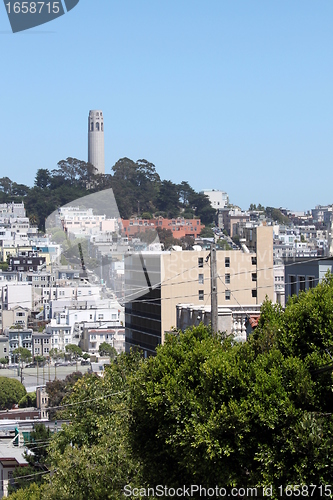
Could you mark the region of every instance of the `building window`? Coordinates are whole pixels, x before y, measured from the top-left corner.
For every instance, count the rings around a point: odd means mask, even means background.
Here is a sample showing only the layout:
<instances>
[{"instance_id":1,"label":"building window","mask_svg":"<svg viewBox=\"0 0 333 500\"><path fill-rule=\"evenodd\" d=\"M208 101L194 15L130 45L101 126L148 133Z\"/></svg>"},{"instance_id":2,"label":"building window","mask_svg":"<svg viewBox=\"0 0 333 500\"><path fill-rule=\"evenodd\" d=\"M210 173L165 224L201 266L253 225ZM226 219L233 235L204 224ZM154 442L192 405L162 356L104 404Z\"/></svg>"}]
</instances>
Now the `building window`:
<instances>
[{"instance_id":1,"label":"building window","mask_svg":"<svg viewBox=\"0 0 333 500\"><path fill-rule=\"evenodd\" d=\"M225 267L229 268L230 266L230 259L231 258L227 257L225 259Z\"/></svg>"},{"instance_id":2,"label":"building window","mask_svg":"<svg viewBox=\"0 0 333 500\"><path fill-rule=\"evenodd\" d=\"M256 289L252 289L252 297L255 298L257 297L257 290Z\"/></svg>"},{"instance_id":3,"label":"building window","mask_svg":"<svg viewBox=\"0 0 333 500\"><path fill-rule=\"evenodd\" d=\"M299 290L301 291L305 291L305 276L299 276Z\"/></svg>"},{"instance_id":4,"label":"building window","mask_svg":"<svg viewBox=\"0 0 333 500\"><path fill-rule=\"evenodd\" d=\"M230 274L225 274L225 284L230 284Z\"/></svg>"},{"instance_id":5,"label":"building window","mask_svg":"<svg viewBox=\"0 0 333 500\"><path fill-rule=\"evenodd\" d=\"M252 273L252 281L257 281L257 273Z\"/></svg>"},{"instance_id":6,"label":"building window","mask_svg":"<svg viewBox=\"0 0 333 500\"><path fill-rule=\"evenodd\" d=\"M308 279L308 288L310 289L314 288L315 284L315 277L313 276L309 276Z\"/></svg>"},{"instance_id":7,"label":"building window","mask_svg":"<svg viewBox=\"0 0 333 500\"><path fill-rule=\"evenodd\" d=\"M90 130L93 131L94 131L94 125L92 121L91 123Z\"/></svg>"},{"instance_id":8,"label":"building window","mask_svg":"<svg viewBox=\"0 0 333 500\"><path fill-rule=\"evenodd\" d=\"M204 276L203 274L199 274L198 276L198 280L199 284L204 284Z\"/></svg>"},{"instance_id":9,"label":"building window","mask_svg":"<svg viewBox=\"0 0 333 500\"><path fill-rule=\"evenodd\" d=\"M230 300L231 298L231 294L230 290L226 290L225 293L225 300Z\"/></svg>"},{"instance_id":10,"label":"building window","mask_svg":"<svg viewBox=\"0 0 333 500\"><path fill-rule=\"evenodd\" d=\"M96 126L96 131L99 131L99 124L97 121Z\"/></svg>"},{"instance_id":11,"label":"building window","mask_svg":"<svg viewBox=\"0 0 333 500\"><path fill-rule=\"evenodd\" d=\"M199 300L204 300L204 290L199 290Z\"/></svg>"},{"instance_id":12,"label":"building window","mask_svg":"<svg viewBox=\"0 0 333 500\"><path fill-rule=\"evenodd\" d=\"M297 293L296 288L296 279L295 275L289 275L290 291L290 295L295 295Z\"/></svg>"},{"instance_id":13,"label":"building window","mask_svg":"<svg viewBox=\"0 0 333 500\"><path fill-rule=\"evenodd\" d=\"M203 258L201 257L199 258L198 259L198 266L199 268L203 268Z\"/></svg>"},{"instance_id":14,"label":"building window","mask_svg":"<svg viewBox=\"0 0 333 500\"><path fill-rule=\"evenodd\" d=\"M252 265L256 265L257 264L257 260L256 257L252 257L251 259L252 263Z\"/></svg>"}]
</instances>

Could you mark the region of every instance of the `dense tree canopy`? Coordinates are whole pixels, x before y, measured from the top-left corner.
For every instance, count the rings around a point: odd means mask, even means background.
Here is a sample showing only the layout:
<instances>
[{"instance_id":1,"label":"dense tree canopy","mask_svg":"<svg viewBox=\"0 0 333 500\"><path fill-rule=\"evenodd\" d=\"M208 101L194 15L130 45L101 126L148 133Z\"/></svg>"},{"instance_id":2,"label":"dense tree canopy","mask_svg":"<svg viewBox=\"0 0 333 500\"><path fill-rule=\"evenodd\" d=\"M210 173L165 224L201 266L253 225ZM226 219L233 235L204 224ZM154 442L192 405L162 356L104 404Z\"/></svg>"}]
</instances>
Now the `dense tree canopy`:
<instances>
[{"instance_id":1,"label":"dense tree canopy","mask_svg":"<svg viewBox=\"0 0 333 500\"><path fill-rule=\"evenodd\" d=\"M0 410L11 409L14 404L18 404L21 399L26 395L26 390L24 386L18 380L5 377L0 377Z\"/></svg>"},{"instance_id":2,"label":"dense tree canopy","mask_svg":"<svg viewBox=\"0 0 333 500\"><path fill-rule=\"evenodd\" d=\"M33 188L16 183L7 177L0 178L0 203L15 201L24 201L30 222L44 230L46 218L59 207L89 194L109 188L113 189L118 208L122 218L128 218L146 213L152 214L159 214L168 217L183 216L189 218L196 216L200 218L205 225L214 221L215 212L211 207L208 197L195 192L185 180L179 185L169 180L161 180L153 164L144 159L134 161L128 158L119 159L112 168L112 174L98 174L94 166L81 160L70 157L57 163L57 168L50 170L43 168L37 171Z\"/></svg>"},{"instance_id":3,"label":"dense tree canopy","mask_svg":"<svg viewBox=\"0 0 333 500\"><path fill-rule=\"evenodd\" d=\"M235 343L231 337L211 336L210 330L203 325L167 336L165 344L157 349L157 355L145 360L134 354L120 356L108 367L104 378L86 374L75 384L63 401L65 415L72 422L51 440L48 455L50 470L55 471L39 492L44 500L122 498L125 486L146 488L164 484L170 488L200 483L202 487L221 486L230 492L233 487L251 488L272 485L272 499L284 497L278 489L281 485L330 484L333 471L331 448L333 436L332 360L333 280L329 275L319 286L288 301L285 311L269 302L264 303L258 327L245 344Z\"/></svg>"},{"instance_id":4,"label":"dense tree canopy","mask_svg":"<svg viewBox=\"0 0 333 500\"><path fill-rule=\"evenodd\" d=\"M140 485L140 463L133 458L128 437L128 426L130 421L128 384L132 372L138 368L139 358L134 355L130 356L122 355L117 358L117 362L106 368L105 376L101 378L94 375L86 375L76 383L71 396L64 402L70 405L66 415L73 423L59 432L51 443L49 454L52 469L56 469L42 498L47 500L78 499L88 498L92 500L109 499L124 499L123 490L125 484Z\"/></svg>"},{"instance_id":5,"label":"dense tree canopy","mask_svg":"<svg viewBox=\"0 0 333 500\"><path fill-rule=\"evenodd\" d=\"M43 477L48 471L48 445L51 438L51 432L49 428L46 428L44 424L36 423L33 430L31 432L28 441L25 443L27 450L24 455L27 462L28 462L28 466L24 467L18 467L14 472L14 480L13 484L9 485L9 492L13 492L21 488L28 488L31 484L31 478L34 477L34 483L40 485L44 482Z\"/></svg>"},{"instance_id":6,"label":"dense tree canopy","mask_svg":"<svg viewBox=\"0 0 333 500\"><path fill-rule=\"evenodd\" d=\"M117 355L117 351L116 350L113 346L106 342L104 342L99 345L99 354L102 356L109 356L110 358L110 359L114 360Z\"/></svg>"}]
</instances>

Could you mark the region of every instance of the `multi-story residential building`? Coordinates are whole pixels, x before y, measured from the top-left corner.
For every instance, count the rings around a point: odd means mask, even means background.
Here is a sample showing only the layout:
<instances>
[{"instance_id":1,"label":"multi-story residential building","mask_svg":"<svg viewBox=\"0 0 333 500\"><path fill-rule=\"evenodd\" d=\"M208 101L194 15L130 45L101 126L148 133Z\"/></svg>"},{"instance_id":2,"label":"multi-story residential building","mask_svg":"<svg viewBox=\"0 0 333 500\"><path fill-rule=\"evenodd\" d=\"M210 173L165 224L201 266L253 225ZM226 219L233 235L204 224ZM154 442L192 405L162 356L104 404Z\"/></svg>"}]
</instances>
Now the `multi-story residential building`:
<instances>
[{"instance_id":1,"label":"multi-story residential building","mask_svg":"<svg viewBox=\"0 0 333 500\"><path fill-rule=\"evenodd\" d=\"M4 332L5 336L8 338L9 348L9 352L8 354L10 363L14 363L18 362L18 355L13 354L14 350L20 347L24 348L30 351L32 357L33 356L32 347L32 333L33 333L32 329L18 328L10 327L12 328L6 328Z\"/></svg>"},{"instance_id":2,"label":"multi-story residential building","mask_svg":"<svg viewBox=\"0 0 333 500\"><path fill-rule=\"evenodd\" d=\"M31 251L27 256L18 255L17 257L9 257L9 265L8 270L11 271L27 272L28 271L32 272L35 271L39 271L46 267L46 261L45 257L39 257L36 253Z\"/></svg>"},{"instance_id":3,"label":"multi-story residential building","mask_svg":"<svg viewBox=\"0 0 333 500\"><path fill-rule=\"evenodd\" d=\"M68 305L61 310L55 313L53 308L53 316L50 322L46 327L46 333L51 335L52 347L64 351L67 344L74 343L79 345L84 326L88 324L97 324L109 328L113 328L119 326L124 319L122 310L123 308L115 301L109 301L105 300L98 303L94 302L83 304L77 306L73 305Z\"/></svg>"},{"instance_id":4,"label":"multi-story residential building","mask_svg":"<svg viewBox=\"0 0 333 500\"><path fill-rule=\"evenodd\" d=\"M149 354L154 354L156 346L164 342L164 333L176 325L176 305L186 302L193 302L197 305L206 305L210 300L210 267L208 261L209 251L183 251L181 252L168 252L133 254L125 258L125 289L126 293L125 320L126 351L131 347L139 347ZM227 307L246 304L248 306L260 305L267 295L272 301L274 297L273 262L273 236L272 227L261 226L248 231L246 238L247 249L231 251L217 251L218 293L218 305Z\"/></svg>"},{"instance_id":5,"label":"multi-story residential building","mask_svg":"<svg viewBox=\"0 0 333 500\"><path fill-rule=\"evenodd\" d=\"M0 204L0 218L22 218L26 217L26 213L24 205L25 204L23 202L19 203L10 202L12 203L8 203Z\"/></svg>"},{"instance_id":6,"label":"multi-story residential building","mask_svg":"<svg viewBox=\"0 0 333 500\"><path fill-rule=\"evenodd\" d=\"M94 214L92 208L83 208L72 206L59 208L59 218L64 231L69 235L80 236L96 234L107 232L114 233L119 233L119 226L117 218L107 218L105 214L101 215Z\"/></svg>"},{"instance_id":7,"label":"multi-story residential building","mask_svg":"<svg viewBox=\"0 0 333 500\"><path fill-rule=\"evenodd\" d=\"M48 300L45 300L44 305L44 320L55 319L57 314L61 312L65 309L94 309L98 307L108 307L108 300L104 303L101 299L101 288L98 284L97 286L80 284L79 282L60 280L48 289Z\"/></svg>"},{"instance_id":8,"label":"multi-story residential building","mask_svg":"<svg viewBox=\"0 0 333 500\"><path fill-rule=\"evenodd\" d=\"M11 309L2 309L2 328L3 330L12 326L19 325L23 327L23 328L27 328L28 324L28 320L31 313L31 309L20 306L16 306Z\"/></svg>"},{"instance_id":9,"label":"multi-story residential building","mask_svg":"<svg viewBox=\"0 0 333 500\"><path fill-rule=\"evenodd\" d=\"M221 222L224 226L218 225L227 231L230 237L241 234L241 228L245 227L246 223L250 221L250 214L247 212L243 212L239 210L231 210L225 209L219 211L219 218L222 218Z\"/></svg>"},{"instance_id":10,"label":"multi-story residential building","mask_svg":"<svg viewBox=\"0 0 333 500\"><path fill-rule=\"evenodd\" d=\"M42 356L46 358L50 357L49 356L49 352L51 349L51 338L50 334L44 333L33 333L32 336L32 352L34 357L37 356Z\"/></svg>"},{"instance_id":11,"label":"multi-story residential building","mask_svg":"<svg viewBox=\"0 0 333 500\"><path fill-rule=\"evenodd\" d=\"M213 208L217 210L223 208L225 208L229 203L229 198L227 193L223 191L219 190L211 189L206 189L200 192L208 197L209 198L212 208Z\"/></svg>"},{"instance_id":12,"label":"multi-story residential building","mask_svg":"<svg viewBox=\"0 0 333 500\"><path fill-rule=\"evenodd\" d=\"M187 236L197 237L205 226L201 223L200 219L186 219L182 218L166 219L162 217L152 219L145 219L137 218L127 219L122 219L122 234L128 237L132 237L140 233L150 231L156 231L157 228L171 230L174 238L178 239Z\"/></svg>"},{"instance_id":13,"label":"multi-story residential building","mask_svg":"<svg viewBox=\"0 0 333 500\"><path fill-rule=\"evenodd\" d=\"M40 418L48 420L49 418L48 406L49 402L49 397L46 390L46 386L38 386L40 387L36 387L36 405L37 407L40 411Z\"/></svg>"},{"instance_id":14,"label":"multi-story residential building","mask_svg":"<svg viewBox=\"0 0 333 500\"><path fill-rule=\"evenodd\" d=\"M331 258L305 259L300 258L296 259L285 259L285 270L286 302L288 297L297 294L302 291L305 291L314 287L322 281L328 271L332 273L333 271L333 259Z\"/></svg>"},{"instance_id":15,"label":"multi-story residential building","mask_svg":"<svg viewBox=\"0 0 333 500\"><path fill-rule=\"evenodd\" d=\"M91 354L98 354L100 345L105 342L109 344L116 349L117 353L125 352L125 329L119 323L118 327L114 326L106 327L105 323L101 325L100 323L84 323L83 328L82 337L80 343L82 350Z\"/></svg>"},{"instance_id":16,"label":"multi-story residential building","mask_svg":"<svg viewBox=\"0 0 333 500\"><path fill-rule=\"evenodd\" d=\"M31 310L32 308L32 291L31 286L27 283L12 283L0 282L0 300L2 304L2 309L8 310L13 308L19 306L25 307Z\"/></svg>"},{"instance_id":17,"label":"multi-story residential building","mask_svg":"<svg viewBox=\"0 0 333 500\"><path fill-rule=\"evenodd\" d=\"M10 484L13 485L14 483L14 471L19 467L28 467L28 463L24 456L24 452L23 448L15 447L10 443L6 443L1 445L0 446L0 499L8 496L8 489Z\"/></svg>"},{"instance_id":18,"label":"multi-story residential building","mask_svg":"<svg viewBox=\"0 0 333 500\"><path fill-rule=\"evenodd\" d=\"M313 222L316 226L320 226L323 225L329 221L332 213L332 205L324 206L319 205L312 209L311 211Z\"/></svg>"}]
</instances>

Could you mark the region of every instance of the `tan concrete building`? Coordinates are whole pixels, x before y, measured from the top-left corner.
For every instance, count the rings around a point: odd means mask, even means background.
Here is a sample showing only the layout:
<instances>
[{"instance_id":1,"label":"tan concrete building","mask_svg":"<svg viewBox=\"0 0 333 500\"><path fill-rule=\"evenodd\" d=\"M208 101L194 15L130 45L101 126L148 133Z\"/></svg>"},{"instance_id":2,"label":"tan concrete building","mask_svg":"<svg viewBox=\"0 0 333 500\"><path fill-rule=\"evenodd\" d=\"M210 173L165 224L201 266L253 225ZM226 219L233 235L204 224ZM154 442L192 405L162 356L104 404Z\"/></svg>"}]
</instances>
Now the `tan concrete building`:
<instances>
[{"instance_id":1,"label":"tan concrete building","mask_svg":"<svg viewBox=\"0 0 333 500\"><path fill-rule=\"evenodd\" d=\"M141 347L148 355L154 353L156 346L164 342L164 333L177 325L176 306L185 302L203 306L210 303L210 270L209 251L183 251L181 252L169 252L134 254L125 258L125 284L127 303L125 307L125 331L126 351L131 347ZM261 304L267 295L272 301L274 296L273 251L273 232L271 227L261 226L246 232L246 241L242 251L217 251L217 271L218 305L227 307L244 304L248 306Z\"/></svg>"},{"instance_id":2,"label":"tan concrete building","mask_svg":"<svg viewBox=\"0 0 333 500\"><path fill-rule=\"evenodd\" d=\"M246 212L243 212L239 210L223 210L219 212L222 219L223 228L226 229L230 237L232 237L239 234L239 226L244 224L250 220L250 214Z\"/></svg>"}]
</instances>

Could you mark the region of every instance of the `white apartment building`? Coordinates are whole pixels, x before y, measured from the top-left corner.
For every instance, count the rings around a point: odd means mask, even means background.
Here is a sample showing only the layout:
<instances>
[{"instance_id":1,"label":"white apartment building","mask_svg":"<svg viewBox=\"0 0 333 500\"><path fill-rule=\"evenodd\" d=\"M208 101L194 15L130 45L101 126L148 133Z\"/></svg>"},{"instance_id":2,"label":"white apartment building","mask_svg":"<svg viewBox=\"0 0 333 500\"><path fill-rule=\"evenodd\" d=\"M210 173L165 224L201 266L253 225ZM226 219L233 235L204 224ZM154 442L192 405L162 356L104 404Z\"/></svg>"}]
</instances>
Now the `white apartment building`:
<instances>
[{"instance_id":1,"label":"white apartment building","mask_svg":"<svg viewBox=\"0 0 333 500\"><path fill-rule=\"evenodd\" d=\"M91 354L98 354L100 345L105 342L115 348L118 354L125 351L125 328L120 325L112 327L106 327L105 323L101 325L97 323L84 323L83 328L82 337L80 342L80 346L85 352L89 352Z\"/></svg>"},{"instance_id":2,"label":"white apartment building","mask_svg":"<svg viewBox=\"0 0 333 500\"><path fill-rule=\"evenodd\" d=\"M74 343L78 345L82 335L84 324L97 324L109 328L113 328L121 325L124 321L124 314L123 309L116 301L102 301L98 304L92 302L85 305L77 306L66 306L61 311L52 313L54 316L46 327L46 333L51 335L51 343L53 348L64 351L67 344Z\"/></svg>"},{"instance_id":3,"label":"white apartment building","mask_svg":"<svg viewBox=\"0 0 333 500\"><path fill-rule=\"evenodd\" d=\"M72 234L76 236L80 236L103 233L104 232L119 232L119 226L117 218L107 219L105 215L93 215L93 208L85 209L81 209L78 207L69 206L71 207L61 207L59 210L59 218L63 228L67 234Z\"/></svg>"},{"instance_id":4,"label":"white apartment building","mask_svg":"<svg viewBox=\"0 0 333 500\"><path fill-rule=\"evenodd\" d=\"M200 192L208 197L209 199L212 207L215 209L219 209L224 208L229 204L229 198L227 193L223 191L219 190L211 189L206 189Z\"/></svg>"}]
</instances>

